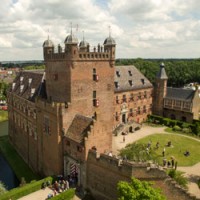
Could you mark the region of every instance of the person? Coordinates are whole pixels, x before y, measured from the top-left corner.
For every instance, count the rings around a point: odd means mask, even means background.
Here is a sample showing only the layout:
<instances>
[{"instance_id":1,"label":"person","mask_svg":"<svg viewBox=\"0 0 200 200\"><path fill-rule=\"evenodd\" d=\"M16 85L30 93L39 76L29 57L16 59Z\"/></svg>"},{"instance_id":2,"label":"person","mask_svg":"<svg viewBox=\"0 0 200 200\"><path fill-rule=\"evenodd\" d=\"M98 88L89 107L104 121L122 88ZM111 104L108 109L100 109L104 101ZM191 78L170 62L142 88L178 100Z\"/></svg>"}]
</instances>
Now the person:
<instances>
[{"instance_id":1,"label":"person","mask_svg":"<svg viewBox=\"0 0 200 200\"><path fill-rule=\"evenodd\" d=\"M184 154L186 157L190 155L190 152L186 150L186 152Z\"/></svg>"},{"instance_id":2,"label":"person","mask_svg":"<svg viewBox=\"0 0 200 200\"><path fill-rule=\"evenodd\" d=\"M156 149L160 148L159 147L159 142L157 142L156 145Z\"/></svg>"},{"instance_id":3,"label":"person","mask_svg":"<svg viewBox=\"0 0 200 200\"><path fill-rule=\"evenodd\" d=\"M170 147L171 147L171 141L168 141L168 142L167 146Z\"/></svg>"},{"instance_id":4,"label":"person","mask_svg":"<svg viewBox=\"0 0 200 200\"><path fill-rule=\"evenodd\" d=\"M123 137L123 141L125 144L125 134Z\"/></svg>"},{"instance_id":5,"label":"person","mask_svg":"<svg viewBox=\"0 0 200 200\"><path fill-rule=\"evenodd\" d=\"M167 162L167 167L170 167L171 165L171 163L169 159Z\"/></svg>"},{"instance_id":6,"label":"person","mask_svg":"<svg viewBox=\"0 0 200 200\"><path fill-rule=\"evenodd\" d=\"M167 161L165 157L163 160L163 167L165 167L167 163Z\"/></svg>"},{"instance_id":7,"label":"person","mask_svg":"<svg viewBox=\"0 0 200 200\"><path fill-rule=\"evenodd\" d=\"M171 161L172 168L174 168L174 164L175 164L174 158L172 158Z\"/></svg>"},{"instance_id":8,"label":"person","mask_svg":"<svg viewBox=\"0 0 200 200\"><path fill-rule=\"evenodd\" d=\"M108 156L112 156L110 157L114 156L112 155L112 151L110 151L108 155Z\"/></svg>"},{"instance_id":9,"label":"person","mask_svg":"<svg viewBox=\"0 0 200 200\"><path fill-rule=\"evenodd\" d=\"M165 148L164 147L162 154L164 158L165 155Z\"/></svg>"}]
</instances>

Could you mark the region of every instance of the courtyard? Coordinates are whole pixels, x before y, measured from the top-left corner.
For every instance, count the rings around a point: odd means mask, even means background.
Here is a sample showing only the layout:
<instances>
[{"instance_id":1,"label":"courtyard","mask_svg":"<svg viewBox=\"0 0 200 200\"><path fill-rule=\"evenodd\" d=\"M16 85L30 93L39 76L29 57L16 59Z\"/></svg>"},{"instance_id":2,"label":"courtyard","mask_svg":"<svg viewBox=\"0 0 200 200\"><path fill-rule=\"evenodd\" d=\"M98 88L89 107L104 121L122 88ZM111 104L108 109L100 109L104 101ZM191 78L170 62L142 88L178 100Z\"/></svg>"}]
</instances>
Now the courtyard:
<instances>
[{"instance_id":1,"label":"courtyard","mask_svg":"<svg viewBox=\"0 0 200 200\"><path fill-rule=\"evenodd\" d=\"M184 135L173 133L169 133L165 131L165 127L154 127L144 124L141 129L133 133L130 133L124 137L123 135L113 136L113 145L112 143L113 151L113 155L118 155L120 149L124 148L128 144L136 142L140 142L146 144L150 141L153 148L157 142L161 143L157 152L160 157L160 164L162 164L162 151L165 146L166 153L165 157L169 158L172 156L174 156L178 163L177 171L178 170L185 172L185 176L187 177L189 181L188 186L189 192L200 198L200 190L197 185L196 182L197 179L200 178L200 141L199 139ZM186 157L183 153L187 150L190 151L190 156ZM171 146L167 148L166 144L171 140Z\"/></svg>"}]
</instances>

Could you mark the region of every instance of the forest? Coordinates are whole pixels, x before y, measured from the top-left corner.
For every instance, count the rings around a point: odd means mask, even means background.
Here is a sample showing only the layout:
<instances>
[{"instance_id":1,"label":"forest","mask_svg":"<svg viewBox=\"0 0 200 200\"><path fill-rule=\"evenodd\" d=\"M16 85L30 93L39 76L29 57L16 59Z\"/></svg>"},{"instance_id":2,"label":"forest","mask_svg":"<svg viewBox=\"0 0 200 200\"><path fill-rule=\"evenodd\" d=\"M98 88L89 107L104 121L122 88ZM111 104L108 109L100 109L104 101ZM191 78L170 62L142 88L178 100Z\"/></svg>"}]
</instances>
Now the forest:
<instances>
[{"instance_id":1,"label":"forest","mask_svg":"<svg viewBox=\"0 0 200 200\"><path fill-rule=\"evenodd\" d=\"M200 83L200 59L144 59L138 58L136 59L116 59L116 65L120 66L121 65L133 65L139 69L151 82L152 84L153 82L154 84L156 75L159 70L160 64L163 62L165 65L165 69L168 76L168 86L171 87L171 86L176 87L182 87L187 84L190 83Z\"/></svg>"}]
</instances>

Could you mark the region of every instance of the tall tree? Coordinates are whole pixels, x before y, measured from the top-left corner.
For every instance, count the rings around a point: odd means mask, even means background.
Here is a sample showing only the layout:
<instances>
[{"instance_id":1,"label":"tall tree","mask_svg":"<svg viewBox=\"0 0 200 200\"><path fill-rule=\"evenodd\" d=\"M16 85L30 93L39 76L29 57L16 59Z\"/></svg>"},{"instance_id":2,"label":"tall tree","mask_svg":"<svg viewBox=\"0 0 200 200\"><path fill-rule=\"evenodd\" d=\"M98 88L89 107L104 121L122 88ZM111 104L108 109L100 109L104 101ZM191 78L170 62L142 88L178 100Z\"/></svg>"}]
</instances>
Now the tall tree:
<instances>
[{"instance_id":1,"label":"tall tree","mask_svg":"<svg viewBox=\"0 0 200 200\"><path fill-rule=\"evenodd\" d=\"M152 183L138 180L139 179L132 178L131 182L130 183L123 181L119 182L117 186L119 196L118 200L166 200L166 199L161 193L160 189L152 187Z\"/></svg>"}]
</instances>

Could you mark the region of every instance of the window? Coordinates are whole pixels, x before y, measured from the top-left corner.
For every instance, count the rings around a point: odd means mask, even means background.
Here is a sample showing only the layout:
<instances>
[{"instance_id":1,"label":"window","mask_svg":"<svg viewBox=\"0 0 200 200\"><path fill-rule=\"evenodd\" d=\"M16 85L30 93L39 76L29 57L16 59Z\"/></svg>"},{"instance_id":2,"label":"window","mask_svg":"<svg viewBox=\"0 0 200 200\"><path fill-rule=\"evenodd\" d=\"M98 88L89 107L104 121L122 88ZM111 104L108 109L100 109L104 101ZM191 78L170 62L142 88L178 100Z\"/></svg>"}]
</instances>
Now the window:
<instances>
[{"instance_id":1,"label":"window","mask_svg":"<svg viewBox=\"0 0 200 200\"><path fill-rule=\"evenodd\" d=\"M129 76L132 76L132 73L129 69L128 74L129 72Z\"/></svg>"},{"instance_id":2,"label":"window","mask_svg":"<svg viewBox=\"0 0 200 200\"><path fill-rule=\"evenodd\" d=\"M117 78L118 77L120 77L120 71L116 71Z\"/></svg>"},{"instance_id":3,"label":"window","mask_svg":"<svg viewBox=\"0 0 200 200\"><path fill-rule=\"evenodd\" d=\"M131 107L129 111L129 116L133 116L133 109Z\"/></svg>"},{"instance_id":4,"label":"window","mask_svg":"<svg viewBox=\"0 0 200 200\"><path fill-rule=\"evenodd\" d=\"M117 82L115 82L115 88L119 88L119 83Z\"/></svg>"},{"instance_id":5,"label":"window","mask_svg":"<svg viewBox=\"0 0 200 200\"><path fill-rule=\"evenodd\" d=\"M144 104L143 108L143 112L146 113L146 106Z\"/></svg>"},{"instance_id":6,"label":"window","mask_svg":"<svg viewBox=\"0 0 200 200\"><path fill-rule=\"evenodd\" d=\"M148 92L144 91L144 98L147 98L147 93Z\"/></svg>"},{"instance_id":7,"label":"window","mask_svg":"<svg viewBox=\"0 0 200 200\"><path fill-rule=\"evenodd\" d=\"M77 151L82 152L83 148L81 146L77 146Z\"/></svg>"},{"instance_id":8,"label":"window","mask_svg":"<svg viewBox=\"0 0 200 200\"><path fill-rule=\"evenodd\" d=\"M65 142L67 146L70 146L70 141L66 140L66 142Z\"/></svg>"},{"instance_id":9,"label":"window","mask_svg":"<svg viewBox=\"0 0 200 200\"><path fill-rule=\"evenodd\" d=\"M94 81L98 81L99 78L97 74L96 73L96 68L93 68L93 79Z\"/></svg>"},{"instance_id":10,"label":"window","mask_svg":"<svg viewBox=\"0 0 200 200\"><path fill-rule=\"evenodd\" d=\"M141 99L141 92L139 92L138 97L138 99Z\"/></svg>"},{"instance_id":11,"label":"window","mask_svg":"<svg viewBox=\"0 0 200 200\"><path fill-rule=\"evenodd\" d=\"M96 99L96 91L93 91L93 99Z\"/></svg>"},{"instance_id":12,"label":"window","mask_svg":"<svg viewBox=\"0 0 200 200\"><path fill-rule=\"evenodd\" d=\"M132 92L130 95L130 101L134 101L134 97Z\"/></svg>"},{"instance_id":13,"label":"window","mask_svg":"<svg viewBox=\"0 0 200 200\"><path fill-rule=\"evenodd\" d=\"M126 102L126 95L123 95L122 101L125 102Z\"/></svg>"},{"instance_id":14,"label":"window","mask_svg":"<svg viewBox=\"0 0 200 200\"><path fill-rule=\"evenodd\" d=\"M133 86L133 82L134 81L130 80L129 81L130 86Z\"/></svg>"},{"instance_id":15,"label":"window","mask_svg":"<svg viewBox=\"0 0 200 200\"><path fill-rule=\"evenodd\" d=\"M119 116L117 111L115 117L116 121L119 121Z\"/></svg>"},{"instance_id":16,"label":"window","mask_svg":"<svg viewBox=\"0 0 200 200\"><path fill-rule=\"evenodd\" d=\"M99 100L95 97L97 97L96 92L97 91L93 91L93 106L98 107L99 105Z\"/></svg>"},{"instance_id":17,"label":"window","mask_svg":"<svg viewBox=\"0 0 200 200\"><path fill-rule=\"evenodd\" d=\"M116 96L116 103L119 104L119 98L120 97Z\"/></svg>"},{"instance_id":18,"label":"window","mask_svg":"<svg viewBox=\"0 0 200 200\"><path fill-rule=\"evenodd\" d=\"M137 112L137 114L140 114L140 107L138 107Z\"/></svg>"}]
</instances>

